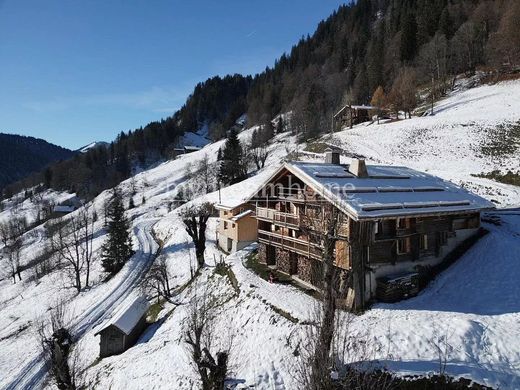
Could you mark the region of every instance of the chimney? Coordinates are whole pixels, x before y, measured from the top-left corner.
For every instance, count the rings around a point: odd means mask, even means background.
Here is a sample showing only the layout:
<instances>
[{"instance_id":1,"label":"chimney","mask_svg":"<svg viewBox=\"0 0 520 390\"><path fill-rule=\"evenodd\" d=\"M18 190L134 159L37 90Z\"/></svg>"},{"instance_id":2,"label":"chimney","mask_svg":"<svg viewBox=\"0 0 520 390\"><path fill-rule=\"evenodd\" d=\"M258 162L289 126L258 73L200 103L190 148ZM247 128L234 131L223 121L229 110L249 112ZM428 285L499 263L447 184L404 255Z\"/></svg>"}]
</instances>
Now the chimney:
<instances>
[{"instance_id":1,"label":"chimney","mask_svg":"<svg viewBox=\"0 0 520 390\"><path fill-rule=\"evenodd\" d=\"M325 151L325 163L339 165L340 163L340 155L338 151L333 151L332 149L328 148Z\"/></svg>"},{"instance_id":2,"label":"chimney","mask_svg":"<svg viewBox=\"0 0 520 390\"><path fill-rule=\"evenodd\" d=\"M368 176L367 168L366 167L365 160L361 159L352 159L351 163L349 167L349 172L355 175L356 177L361 178L367 178Z\"/></svg>"}]
</instances>

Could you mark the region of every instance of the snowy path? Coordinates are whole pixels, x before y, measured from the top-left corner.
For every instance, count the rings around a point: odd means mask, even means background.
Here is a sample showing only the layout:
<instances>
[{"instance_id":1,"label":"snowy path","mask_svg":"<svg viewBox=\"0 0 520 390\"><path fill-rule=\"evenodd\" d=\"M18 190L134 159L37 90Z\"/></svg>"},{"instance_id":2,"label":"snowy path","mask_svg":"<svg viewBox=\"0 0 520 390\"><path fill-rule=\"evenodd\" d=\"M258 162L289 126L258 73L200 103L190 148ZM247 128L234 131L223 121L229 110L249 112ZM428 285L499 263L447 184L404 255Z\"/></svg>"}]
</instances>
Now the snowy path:
<instances>
[{"instance_id":1,"label":"snowy path","mask_svg":"<svg viewBox=\"0 0 520 390\"><path fill-rule=\"evenodd\" d=\"M138 242L138 248L135 254L129 261L122 272L127 272L111 292L77 318L71 326L74 336L78 339L82 337L85 333L101 323L113 314L116 308L128 297L137 285L141 277L151 264L156 257L159 247L152 234L152 228L158 219L145 219L136 223L133 229L134 234ZM5 387L7 390L22 389L35 389L43 387L46 374L42 353L35 356L13 377L17 378Z\"/></svg>"}]
</instances>

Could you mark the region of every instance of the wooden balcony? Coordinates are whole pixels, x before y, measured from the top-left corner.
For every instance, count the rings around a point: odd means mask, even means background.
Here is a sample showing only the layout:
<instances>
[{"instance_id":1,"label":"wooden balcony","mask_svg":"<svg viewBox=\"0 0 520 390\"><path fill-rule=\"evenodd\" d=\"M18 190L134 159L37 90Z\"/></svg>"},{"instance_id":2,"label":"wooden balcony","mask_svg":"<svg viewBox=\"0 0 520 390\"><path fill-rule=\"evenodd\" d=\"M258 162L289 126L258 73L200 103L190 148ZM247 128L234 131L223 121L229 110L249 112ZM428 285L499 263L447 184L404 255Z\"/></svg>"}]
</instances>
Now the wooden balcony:
<instances>
[{"instance_id":1,"label":"wooden balcony","mask_svg":"<svg viewBox=\"0 0 520 390\"><path fill-rule=\"evenodd\" d=\"M300 226L300 219L297 215L289 213L280 212L269 208L257 207L256 210L256 217L260 219L268 221L274 223L284 225L290 225L296 227Z\"/></svg>"},{"instance_id":2,"label":"wooden balcony","mask_svg":"<svg viewBox=\"0 0 520 390\"><path fill-rule=\"evenodd\" d=\"M298 239L288 236L280 235L280 234L263 230L258 230L258 241L265 244L270 245L306 256L314 258L318 260L322 260L322 249L319 245L311 243L309 241Z\"/></svg>"}]
</instances>

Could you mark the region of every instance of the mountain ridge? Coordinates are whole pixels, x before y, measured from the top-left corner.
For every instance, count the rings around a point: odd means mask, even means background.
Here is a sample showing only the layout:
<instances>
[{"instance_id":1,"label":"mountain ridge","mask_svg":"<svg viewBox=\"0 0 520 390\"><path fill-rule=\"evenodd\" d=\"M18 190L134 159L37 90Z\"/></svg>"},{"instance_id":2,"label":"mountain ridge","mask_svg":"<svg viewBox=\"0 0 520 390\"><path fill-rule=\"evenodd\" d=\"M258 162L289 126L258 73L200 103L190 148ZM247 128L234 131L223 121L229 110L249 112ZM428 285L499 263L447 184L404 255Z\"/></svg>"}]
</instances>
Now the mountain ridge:
<instances>
[{"instance_id":1,"label":"mountain ridge","mask_svg":"<svg viewBox=\"0 0 520 390\"><path fill-rule=\"evenodd\" d=\"M75 152L57 145L50 143L46 140L29 136L5 133L0 133L0 191L5 187L10 184L44 168L51 163L70 158L76 154Z\"/></svg>"}]
</instances>

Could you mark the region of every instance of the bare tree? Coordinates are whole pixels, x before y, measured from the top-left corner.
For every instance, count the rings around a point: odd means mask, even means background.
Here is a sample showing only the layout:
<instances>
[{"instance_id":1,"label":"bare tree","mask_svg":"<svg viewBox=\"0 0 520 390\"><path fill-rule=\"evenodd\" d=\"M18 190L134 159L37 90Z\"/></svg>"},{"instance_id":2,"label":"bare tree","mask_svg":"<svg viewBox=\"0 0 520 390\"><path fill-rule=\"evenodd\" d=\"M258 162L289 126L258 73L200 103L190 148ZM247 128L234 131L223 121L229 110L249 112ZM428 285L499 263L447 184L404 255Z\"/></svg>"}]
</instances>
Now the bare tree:
<instances>
[{"instance_id":1,"label":"bare tree","mask_svg":"<svg viewBox=\"0 0 520 390\"><path fill-rule=\"evenodd\" d=\"M445 93L446 80L448 71L448 61L449 57L448 42L445 36L442 34L437 33L430 41L422 47L418 57L422 68L426 74L428 74L431 81L431 87L430 94L432 115L433 113L433 105L436 98Z\"/></svg>"},{"instance_id":2,"label":"bare tree","mask_svg":"<svg viewBox=\"0 0 520 390\"><path fill-rule=\"evenodd\" d=\"M487 47L488 56L498 65L505 65L511 68L520 65L520 23L517 22L520 20L520 3L517 1L506 2L506 10L501 18L498 30L493 34L491 36L488 42Z\"/></svg>"},{"instance_id":3,"label":"bare tree","mask_svg":"<svg viewBox=\"0 0 520 390\"><path fill-rule=\"evenodd\" d=\"M214 326L214 322L217 314L218 304L214 298L209 295L207 288L199 296L195 292L191 298L189 304L187 321L185 325L185 341L190 357L199 376L202 384L202 390L220 390L224 388L224 384L228 371L229 350L231 346L224 351L219 351L215 353L211 351L216 331Z\"/></svg>"},{"instance_id":4,"label":"bare tree","mask_svg":"<svg viewBox=\"0 0 520 390\"><path fill-rule=\"evenodd\" d=\"M203 267L205 262L204 258L204 254L206 246L206 231L208 219L214 213L214 208L212 204L208 203L204 203L199 205L194 205L182 211L180 215L185 226L186 231L192 239L195 249L198 266L199 268Z\"/></svg>"},{"instance_id":5,"label":"bare tree","mask_svg":"<svg viewBox=\"0 0 520 390\"><path fill-rule=\"evenodd\" d=\"M416 76L414 70L410 68L405 68L400 71L392 86L392 88L388 98L390 104L393 108L397 116L399 110L403 110L407 115L411 118L411 113L417 104L417 91L416 93L417 83Z\"/></svg>"},{"instance_id":6,"label":"bare tree","mask_svg":"<svg viewBox=\"0 0 520 390\"><path fill-rule=\"evenodd\" d=\"M51 237L52 247L56 252L61 260L65 262L65 267L73 284L79 294L82 288L81 274L85 270L85 287L89 286L90 269L93 255L93 250L92 245L93 241L94 219L94 212L88 208L84 207L64 221L58 221L56 228L52 232Z\"/></svg>"},{"instance_id":7,"label":"bare tree","mask_svg":"<svg viewBox=\"0 0 520 390\"><path fill-rule=\"evenodd\" d=\"M9 266L10 273L14 283L16 283L16 275L21 282L21 274L20 255L23 244L23 235L27 227L27 223L25 218L21 218L11 217L9 221L0 224L0 241L3 245L3 252Z\"/></svg>"},{"instance_id":8,"label":"bare tree","mask_svg":"<svg viewBox=\"0 0 520 390\"><path fill-rule=\"evenodd\" d=\"M249 154L257 169L258 170L264 168L265 164L270 152L266 145L261 145L263 146L259 146L252 148L249 149Z\"/></svg>"},{"instance_id":9,"label":"bare tree","mask_svg":"<svg viewBox=\"0 0 520 390\"><path fill-rule=\"evenodd\" d=\"M306 233L309 240L313 239L321 243L323 255L317 277L317 284L320 289L321 301L319 305L319 323L315 334L312 357L310 361L308 381L308 390L319 390L331 388L331 379L330 372L332 364L331 350L335 332L335 322L337 306L337 300L346 292L346 286L341 286L341 274L335 264L335 251L336 243L340 238L340 229L344 221L344 217L340 210L332 204L324 202L320 202L307 208L307 212L302 216L302 231Z\"/></svg>"},{"instance_id":10,"label":"bare tree","mask_svg":"<svg viewBox=\"0 0 520 390\"><path fill-rule=\"evenodd\" d=\"M63 302L58 302L56 306L49 311L48 318L40 319L36 324L36 333L45 361L46 365L49 370L50 375L60 390L74 390L78 388L76 381L77 369L71 369L69 362L69 357L72 351L73 343L73 338L71 333L66 324L67 323L65 306Z\"/></svg>"},{"instance_id":11,"label":"bare tree","mask_svg":"<svg viewBox=\"0 0 520 390\"><path fill-rule=\"evenodd\" d=\"M142 288L146 294L152 294L156 295L158 300L162 297L169 301L172 295L169 279L170 279L170 273L167 266L166 257L161 256L152 265L141 283Z\"/></svg>"}]
</instances>

